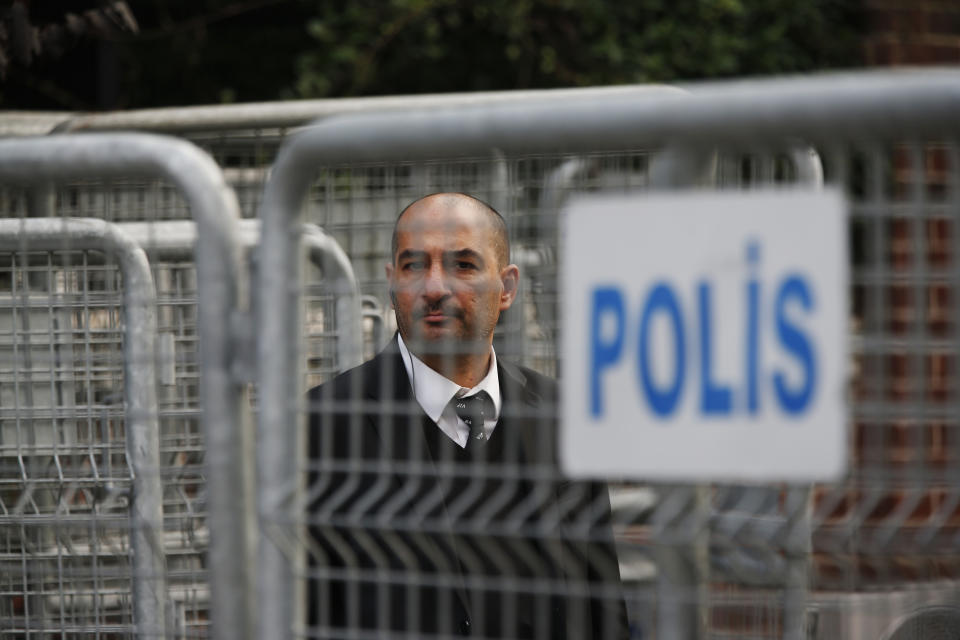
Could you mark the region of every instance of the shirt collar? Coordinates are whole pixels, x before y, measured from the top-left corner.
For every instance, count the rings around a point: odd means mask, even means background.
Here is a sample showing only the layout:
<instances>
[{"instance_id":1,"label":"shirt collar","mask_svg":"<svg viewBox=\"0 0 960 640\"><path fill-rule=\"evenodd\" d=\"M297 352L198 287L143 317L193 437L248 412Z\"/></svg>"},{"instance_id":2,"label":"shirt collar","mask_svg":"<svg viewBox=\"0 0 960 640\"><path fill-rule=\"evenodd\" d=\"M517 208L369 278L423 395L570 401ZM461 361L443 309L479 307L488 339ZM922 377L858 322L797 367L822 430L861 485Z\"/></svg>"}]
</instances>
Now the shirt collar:
<instances>
[{"instance_id":1,"label":"shirt collar","mask_svg":"<svg viewBox=\"0 0 960 640\"><path fill-rule=\"evenodd\" d=\"M453 398L473 395L482 390L487 392L493 401L495 419L499 417L502 401L500 390L498 370L495 350L491 347L490 366L486 375L474 388L466 389L435 371L408 350L402 338L398 332L397 337L402 359L416 399L430 419L435 422L439 422L442 413Z\"/></svg>"}]
</instances>

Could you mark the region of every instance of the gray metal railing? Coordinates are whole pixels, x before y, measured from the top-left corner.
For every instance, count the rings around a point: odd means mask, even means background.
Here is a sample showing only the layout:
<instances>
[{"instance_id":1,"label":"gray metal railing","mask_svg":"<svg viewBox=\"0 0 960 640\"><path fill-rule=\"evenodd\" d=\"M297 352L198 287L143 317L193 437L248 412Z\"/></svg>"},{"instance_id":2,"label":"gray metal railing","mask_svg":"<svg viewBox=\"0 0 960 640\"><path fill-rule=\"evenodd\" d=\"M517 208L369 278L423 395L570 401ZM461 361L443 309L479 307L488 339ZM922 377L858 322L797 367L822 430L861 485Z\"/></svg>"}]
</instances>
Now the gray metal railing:
<instances>
[{"instance_id":1,"label":"gray metal railing","mask_svg":"<svg viewBox=\"0 0 960 640\"><path fill-rule=\"evenodd\" d=\"M206 479L210 496L208 521L211 529L211 542L208 556L214 629L217 638L249 638L255 626L257 608L252 598L255 542L254 537L252 434L244 403L245 384L232 376L232 366L238 353L234 331L245 309L246 295L236 223L239 218L236 198L224 181L220 170L210 157L188 142L146 134L95 134L0 140L0 182L28 186L36 192L31 215L54 214L52 186L72 180L138 177L172 182L183 195L197 224L196 259L199 289L203 302L199 310L201 402L208 453L206 457Z\"/></svg>"},{"instance_id":2,"label":"gray metal railing","mask_svg":"<svg viewBox=\"0 0 960 640\"><path fill-rule=\"evenodd\" d=\"M705 85L693 88L689 96L643 98L633 95L601 95L585 92L561 101L547 100L364 114L326 119L288 139L277 158L260 207L263 232L259 280L258 354L261 409L260 430L260 516L286 519L294 473L285 463L297 457L292 449L303 437L302 389L297 376L299 290L299 266L294 257L305 198L318 166L481 157L496 151L511 154L604 152L667 146L684 151L686 157L705 157L721 144L748 147L758 139L766 149L797 150L797 140L834 149L838 130L846 141L872 142L940 134L954 123L960 103L960 72L939 70L829 76ZM289 621L297 619L291 587L297 556L287 557L266 537L261 540L260 569L261 634L290 637ZM797 607L802 605L804 576L788 578L789 596L783 638L800 639L805 633ZM800 181L815 182L820 178L814 163L799 162ZM665 528L657 533L663 545L690 522L679 517L676 532ZM805 518L784 523L808 531ZM700 631L682 623L683 633L695 637ZM675 614L668 606L660 615Z\"/></svg>"},{"instance_id":3,"label":"gray metal railing","mask_svg":"<svg viewBox=\"0 0 960 640\"><path fill-rule=\"evenodd\" d=\"M134 619L138 635L145 637L165 637L167 593L163 544L163 517L160 466L160 444L156 381L155 343L156 339L156 293L146 255L136 242L120 231L116 225L93 219L0 219L0 251L11 252L72 250L98 250L115 257L123 276L124 350L124 401L126 417L126 448L133 477L130 519L133 580Z\"/></svg>"},{"instance_id":4,"label":"gray metal railing","mask_svg":"<svg viewBox=\"0 0 960 640\"><path fill-rule=\"evenodd\" d=\"M347 368L360 364L363 346L361 298L355 274L349 259L337 242L315 224L303 224L302 241L309 261L328 275L331 284L326 291L335 298L337 322L336 344L338 367ZM121 229L158 259L185 258L193 255L197 239L196 224L188 221L158 221L117 223ZM240 220L237 225L240 242L245 251L254 253L260 242L260 222L256 220ZM248 258L256 260L251 254Z\"/></svg>"},{"instance_id":5,"label":"gray metal railing","mask_svg":"<svg viewBox=\"0 0 960 640\"><path fill-rule=\"evenodd\" d=\"M16 113L24 131L35 131L44 124L59 132L137 130L161 133L176 133L217 130L233 130L270 127L285 128L302 126L316 120L339 115L369 112L425 110L498 104L520 104L538 99L561 100L587 95L603 98L628 95L636 97L678 93L678 88L662 85L626 85L585 89L580 88L435 94L306 100L168 108L146 109L98 114L64 113L56 123L51 113L42 118L29 118L26 114Z\"/></svg>"}]
</instances>

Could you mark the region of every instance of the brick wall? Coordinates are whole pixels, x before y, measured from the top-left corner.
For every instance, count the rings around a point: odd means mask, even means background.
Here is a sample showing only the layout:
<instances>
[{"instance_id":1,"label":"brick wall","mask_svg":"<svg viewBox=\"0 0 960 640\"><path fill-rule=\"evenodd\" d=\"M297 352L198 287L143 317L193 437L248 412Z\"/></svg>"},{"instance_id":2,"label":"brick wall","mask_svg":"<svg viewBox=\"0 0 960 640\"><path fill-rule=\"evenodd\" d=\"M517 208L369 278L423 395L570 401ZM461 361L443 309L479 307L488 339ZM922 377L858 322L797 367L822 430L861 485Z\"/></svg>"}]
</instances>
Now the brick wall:
<instances>
[{"instance_id":1,"label":"brick wall","mask_svg":"<svg viewBox=\"0 0 960 640\"><path fill-rule=\"evenodd\" d=\"M864 40L864 61L869 66L944 65L960 64L960 2L953 0L864 0L867 34Z\"/></svg>"},{"instance_id":2,"label":"brick wall","mask_svg":"<svg viewBox=\"0 0 960 640\"><path fill-rule=\"evenodd\" d=\"M866 16L864 44L864 63L874 67L960 65L960 3L956 0L863 0ZM866 501L855 489L826 520L821 535L833 525L850 526L849 517L857 511L862 533L898 522L905 539L922 531L948 539L960 532L960 505L951 491L931 484L907 490L895 489ZM932 471L958 465L956 440L959 426L951 421L891 420L886 424L855 424L855 465L859 468L877 463L893 472L917 463ZM830 574L849 584L850 572L859 577L852 582L861 586L884 574L895 581L960 577L960 554L946 552L952 546L929 542L927 550L899 544L903 557L899 559L892 541L880 558L854 552L849 559L853 569L830 571L836 556L816 554L815 565L820 581L830 583ZM886 261L894 276L909 273L918 259L932 272L947 273L954 268L952 215L943 217L924 214L927 219L919 227L911 217L889 221L889 254ZM931 339L956 339L958 332L952 313L954 291L943 282L931 283L922 299L917 299L915 287L893 284L888 291L890 326L885 328L894 336L915 332L918 319L924 317L921 333ZM916 393L907 361L918 354L889 354L886 375L889 388L880 392L890 402L912 395L930 405L957 402L952 393L956 371L953 353L933 351L922 358L924 388ZM921 166L913 167L906 153L896 149L890 159L893 172L890 197L901 201L919 183L927 201L944 202L949 198L948 179L952 168L943 146L934 143L924 150ZM917 233L924 234L920 240L926 255L912 255ZM923 557L931 546L940 552ZM875 446L867 447L869 431ZM883 567L871 566L879 560ZM899 517L890 517L900 509Z\"/></svg>"}]
</instances>

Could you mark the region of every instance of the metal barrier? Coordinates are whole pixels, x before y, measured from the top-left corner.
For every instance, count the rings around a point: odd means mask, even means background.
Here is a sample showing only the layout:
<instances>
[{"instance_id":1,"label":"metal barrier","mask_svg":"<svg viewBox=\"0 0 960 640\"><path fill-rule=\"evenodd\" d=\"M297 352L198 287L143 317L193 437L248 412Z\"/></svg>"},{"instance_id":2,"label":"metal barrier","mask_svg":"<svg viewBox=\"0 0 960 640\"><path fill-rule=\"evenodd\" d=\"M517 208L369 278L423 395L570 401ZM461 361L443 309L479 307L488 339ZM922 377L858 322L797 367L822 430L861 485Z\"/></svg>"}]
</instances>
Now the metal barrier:
<instances>
[{"instance_id":1,"label":"metal barrier","mask_svg":"<svg viewBox=\"0 0 960 640\"><path fill-rule=\"evenodd\" d=\"M97 250L116 257L123 277L125 447L132 477L129 484L131 567L136 632L143 637L165 637L166 587L163 547L163 521L155 374L155 290L144 252L113 225L90 219L0 219L0 250L12 253L10 276L10 306L14 314L28 319L39 302L31 299L29 277L30 251ZM15 424L4 427L0 453L9 472L15 472L11 460L17 460L21 476L17 487L3 491L16 502L0 520L0 527L41 530L43 520L51 515L40 508L29 514L28 505L38 505L33 493L49 484L59 489L73 491L84 483L68 479L77 451L60 440L77 436L52 432L38 438L36 422L49 420L52 425L63 419L51 397L47 406L22 404L18 387L31 384L30 352L35 349L28 321L22 333L15 320L11 330L13 356L11 383L16 414L7 419ZM58 575L59 600L51 617L41 601L36 614L26 602L45 592L45 586L31 584L45 572L31 568L51 552L36 549L23 559L23 593L26 598L21 627L10 630L29 634L34 623L60 618L61 628L40 628L32 631L71 633L84 622L65 621L73 612L66 599L83 599L84 593L102 588L95 578L98 563L93 559L90 574ZM89 490L103 490L100 476L109 470L108 457L94 451L104 444L91 439L80 449L88 451L83 460L91 465L93 476ZM88 521L92 530L98 529L101 504L88 511L81 506L58 501L54 514L73 517L74 523ZM51 291L40 304L55 315L61 293ZM61 334L70 329L47 327L51 350ZM26 552L28 545L43 543L26 535L21 542ZM54 544L57 556L64 552L59 539ZM49 477L42 467L56 468L56 474ZM125 487L111 486L111 490L124 493Z\"/></svg>"},{"instance_id":2,"label":"metal barrier","mask_svg":"<svg viewBox=\"0 0 960 640\"><path fill-rule=\"evenodd\" d=\"M439 109L500 104L521 104L534 100L560 101L587 95L602 99L629 96L639 99L683 93L679 88L667 86L644 85L604 87L587 89L561 89L314 100L154 109L102 114L64 114L51 130L66 132L84 132L130 130L149 131L182 137L210 153L221 167L228 183L238 195L242 217L255 217L270 168L283 141L290 133L316 120L358 113ZM411 199L426 186L419 181L426 176L419 167L410 167L413 173L405 171L398 174L392 190L367 195L361 200L324 196L327 206L322 226L350 255L363 294L375 295L386 305L381 284L382 266L376 241L392 223L392 214L403 199ZM343 178L331 174L325 182L346 192L349 188ZM181 210L165 212L165 218L187 219L187 212ZM38 131L36 123L18 121L22 132ZM132 220L137 208L131 208L131 212L122 214L126 220ZM494 196L503 190L491 190L485 195ZM503 183L505 164L499 163ZM491 154L490 161L496 164L496 154Z\"/></svg>"},{"instance_id":3,"label":"metal barrier","mask_svg":"<svg viewBox=\"0 0 960 640\"><path fill-rule=\"evenodd\" d=\"M508 217L516 259L524 269L523 297L498 328L498 353L550 374L563 373L556 338L556 217L567 192L696 185L748 188L770 184L827 182L846 189L852 201L851 235L854 243L851 329L857 370L853 398L851 475L844 484L817 487L611 487L625 591L637 632L659 637L898 637L949 619L935 609L955 603L957 570L953 548L958 503L955 401L957 146L951 115L957 110L957 77L953 72L860 75L692 87L693 99L645 94L641 88L362 100L357 106L378 113L332 117L291 144L276 168L264 209L291 165L303 160L323 168L296 170L297 180L277 217L264 217L272 248L264 255L275 278L259 290L264 364L293 377L304 353L283 318L300 292L278 269L295 256L293 216L305 202L304 213L339 240L356 270L362 292L385 304L382 264L389 257L389 233L400 207L419 195L436 190L465 190L490 200ZM263 590L254 596L251 556L239 563L244 528L225 525L226 513L210 521L234 542L214 544L210 567L218 638L252 634L259 604L266 615L260 626L264 638L284 635L298 599L287 585L304 580L304 517L289 462L304 454L291 433L287 444L297 455L262 451ZM251 214L257 206L269 163L291 125L350 109L352 101L260 105L81 116L66 126L164 128L210 148ZM162 189L114 183L114 195L87 201L82 188L60 195L65 209L112 220L188 216ZM242 339L252 326L242 314L216 320L222 348L199 364L244 375ZM268 444L304 414L297 388L278 381L260 390L274 399L260 440ZM231 501L232 516L254 513L235 474L231 483L213 474L210 494ZM249 454L224 425L220 471ZM184 372L194 386L201 380L228 389L236 378ZM169 413L193 414L180 392L170 394ZM226 282L242 271L233 267L213 277ZM325 379L338 365L307 369ZM33 198L37 212L49 206L49 197ZM811 145L823 165L801 151ZM24 176L44 177L36 164ZM95 630L110 632L106 619Z\"/></svg>"},{"instance_id":4,"label":"metal barrier","mask_svg":"<svg viewBox=\"0 0 960 640\"><path fill-rule=\"evenodd\" d=\"M315 366L308 364L307 379L318 381L324 379L332 374L359 364L362 360L363 341L361 317L375 317L374 323L382 323L382 317L377 309L371 309L371 313L362 313L359 289L350 261L336 242L315 225L307 223L303 227L301 237L310 263L324 274L324 283L314 285L319 294L317 312L305 314L316 327L307 332L320 338L333 338L336 344L334 357L325 358L318 354L322 364ZM117 226L148 251L155 266L177 259L186 259L192 256L197 238L196 225L188 221L120 222ZM241 246L249 254L253 254L260 241L260 222L253 220L240 220L237 226ZM177 295L182 302L197 304L198 300L189 297L195 293L180 286ZM241 373L239 377L251 377L254 365L251 358L243 366L249 370ZM254 263L251 270L255 269L255 255L248 255L247 259ZM315 347L323 352L323 343Z\"/></svg>"},{"instance_id":5,"label":"metal barrier","mask_svg":"<svg viewBox=\"0 0 960 640\"><path fill-rule=\"evenodd\" d=\"M252 580L254 541L252 494L252 441L244 382L234 377L235 362L245 353L242 348L246 294L235 225L239 218L236 200L215 164L194 146L184 142L143 134L101 134L0 141L0 180L6 185L26 185L31 216L53 217L60 209L72 210L93 206L120 206L110 198L99 197L92 206L71 187L60 193L56 202L54 185L89 184L90 179L122 182L128 178L170 181L180 191L197 223L196 287L204 301L198 310L199 360L192 385L198 386L208 451L204 461L208 495L217 496L207 504L212 541L207 558L210 576L211 614L218 637L243 637L254 625L256 606L247 600L237 615L237 604L252 591L243 585ZM110 632L110 619L100 619L84 631L93 633ZM115 596L95 592L91 597L123 597L122 590ZM196 475L188 491L196 491ZM135 204L142 209L145 204L142 198ZM121 417L114 409L108 414Z\"/></svg>"},{"instance_id":6,"label":"metal barrier","mask_svg":"<svg viewBox=\"0 0 960 640\"><path fill-rule=\"evenodd\" d=\"M171 635L181 636L205 634L205 619L209 613L209 590L204 561L208 546L209 532L205 522L203 480L193 468L203 462L197 398L177 387L194 384L188 371L197 365L195 350L197 292L192 259L197 238L196 224L188 221L118 223L110 226L150 253L150 268L161 282L160 315L164 330L160 335L158 374L164 404L150 413L156 422L158 414L163 425L164 454L169 460L162 465L168 535L159 524L152 549L171 553L172 564L167 569L174 619ZM324 284L316 285L318 296L307 312L312 334L308 379L322 379L339 369L359 363L362 344L359 319L360 299L351 267L334 241L313 225L304 225L304 240L311 263L326 276ZM239 239L250 260L259 241L259 222L239 221ZM46 225L59 230L65 227L58 219L24 219L13 221ZM254 363L235 361L238 377L249 378ZM33 379L40 385L55 384L49 372L34 372ZM55 241L52 248L83 248L66 235L58 245ZM148 477L131 470L132 477L157 479L158 491L161 472L155 468ZM324 343L331 338L336 341L335 353L327 353Z\"/></svg>"},{"instance_id":7,"label":"metal barrier","mask_svg":"<svg viewBox=\"0 0 960 640\"><path fill-rule=\"evenodd\" d=\"M320 381L335 372L359 363L363 340L360 318L360 298L356 281L350 264L335 241L314 225L306 224L303 230L303 240L310 264L322 274L323 280L312 277L306 312L308 356L306 376L308 380ZM186 221L118 222L120 228L149 252L152 267L162 283L161 307L164 311L164 324L169 330L161 336L180 345L196 331L194 314L200 301L194 284L192 258L197 237L196 224ZM207 526L195 524L201 515L191 508L184 516L192 526L190 540L200 543L178 553L180 563L189 558L191 564L180 567L177 572L181 582L205 588L207 581L201 570L206 550ZM238 236L251 272L256 270L256 249L259 242L259 221L241 220L238 225ZM176 416L179 420L198 411L192 396L180 389L172 389L170 395L171 410L160 412L165 416ZM177 362L179 371L170 373L171 384L186 377L185 372L196 361L188 342L179 348L167 347L171 362ZM194 453L175 428L165 430L171 455L202 458L203 448ZM239 379L251 379L255 366L250 348L234 360L234 374ZM207 602L195 602L190 619L202 619ZM168 490L180 484L172 477L167 480ZM203 488L203 481L188 476L188 480ZM186 461L181 460L177 466L186 470ZM336 344L332 353L327 344L332 341ZM193 633L199 632L194 623Z\"/></svg>"},{"instance_id":8,"label":"metal barrier","mask_svg":"<svg viewBox=\"0 0 960 640\"><path fill-rule=\"evenodd\" d=\"M953 117L960 100L960 75L953 71L844 75L692 87L690 97L580 96L564 99L328 118L291 138L280 152L262 200L263 244L259 280L260 515L265 532L260 553L261 635L324 633L363 636L359 629L289 628L289 620L303 620L294 586L327 574L304 566L305 547L297 545L309 520L290 505L302 505L288 463L303 451L305 407L296 372L300 349L298 266L293 258L299 220L305 214L329 229L346 208L354 234L368 236L361 242L343 242L353 259L371 254L386 261L391 218L407 200L431 191L459 190L488 195L506 216L518 254L532 270L527 296L499 330L498 352L553 374L563 365L552 342L556 320L545 310L556 295L555 218L563 192L585 189L643 189L655 184L695 184L703 160L719 150L719 184L745 188L774 183L818 183L822 175L853 198L854 272L852 322L855 361L862 366L854 383L852 428L857 441L847 482L815 487L653 487L659 498L638 523L615 513L622 560L636 551L651 562L661 582L631 585L625 594L643 633L655 626L657 637L824 637L825 630L841 628L842 605L831 604L831 592L877 588L866 566L900 589L936 577L960 578L947 560L952 517L960 498L956 488L955 414L943 403L958 391L947 361L957 342L950 317L956 274L948 270L945 255L960 255L955 242L957 153ZM329 507L331 514L362 478L398 475L412 482L418 470L386 463L369 470L358 457L353 472L331 460L313 461L309 469L349 483ZM374 556L391 524L358 507L342 516L360 528L354 541ZM924 576L893 578L902 553ZM918 547L893 546L919 518ZM431 581L430 575L385 573L382 580ZM927 195L933 169L943 186L935 200ZM573 156L585 158L599 168L563 167ZM347 578L361 579L364 568L347 562ZM810 145L823 160L822 170L803 150ZM664 159L675 167L662 176L654 168ZM403 536L394 539L390 554L404 551ZM570 179L546 180L552 171L568 172ZM312 482L307 499L325 494ZM496 472L524 474L527 470L507 467ZM557 470L535 469L557 480Z\"/></svg>"}]
</instances>

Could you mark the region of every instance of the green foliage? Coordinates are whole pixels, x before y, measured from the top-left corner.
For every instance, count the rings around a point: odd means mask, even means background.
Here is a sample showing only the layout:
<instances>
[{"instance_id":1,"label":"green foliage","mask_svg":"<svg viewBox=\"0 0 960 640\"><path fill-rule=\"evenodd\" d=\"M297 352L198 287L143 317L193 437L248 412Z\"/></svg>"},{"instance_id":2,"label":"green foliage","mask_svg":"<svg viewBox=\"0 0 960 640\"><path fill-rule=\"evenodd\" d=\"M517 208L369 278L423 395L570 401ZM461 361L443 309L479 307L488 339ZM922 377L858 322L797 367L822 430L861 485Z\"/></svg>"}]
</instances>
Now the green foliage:
<instances>
[{"instance_id":1,"label":"green foliage","mask_svg":"<svg viewBox=\"0 0 960 640\"><path fill-rule=\"evenodd\" d=\"M305 27L316 45L299 56L293 94L302 97L504 89L682 80L807 71L859 65L860 3L835 0L489 0L481 2L450 0L355 0L349 3L316 2L315 15Z\"/></svg>"},{"instance_id":2,"label":"green foliage","mask_svg":"<svg viewBox=\"0 0 960 640\"><path fill-rule=\"evenodd\" d=\"M684 80L807 71L860 65L862 0L349 0L127 0L138 29L89 31L83 37L52 39L31 60L10 57L0 36L0 55L11 59L5 79L0 79L4 108L109 109L314 97L556 87ZM30 23L38 34L54 34L68 23L67 13L98 16L100 0L67 0L58 3L28 2ZM11 32L10 11L0 10L0 31Z\"/></svg>"}]
</instances>

